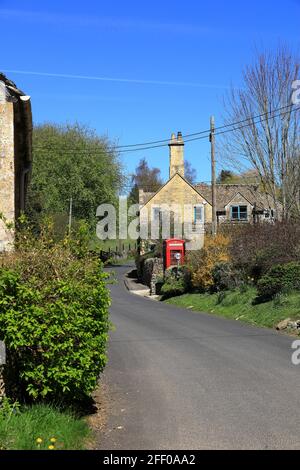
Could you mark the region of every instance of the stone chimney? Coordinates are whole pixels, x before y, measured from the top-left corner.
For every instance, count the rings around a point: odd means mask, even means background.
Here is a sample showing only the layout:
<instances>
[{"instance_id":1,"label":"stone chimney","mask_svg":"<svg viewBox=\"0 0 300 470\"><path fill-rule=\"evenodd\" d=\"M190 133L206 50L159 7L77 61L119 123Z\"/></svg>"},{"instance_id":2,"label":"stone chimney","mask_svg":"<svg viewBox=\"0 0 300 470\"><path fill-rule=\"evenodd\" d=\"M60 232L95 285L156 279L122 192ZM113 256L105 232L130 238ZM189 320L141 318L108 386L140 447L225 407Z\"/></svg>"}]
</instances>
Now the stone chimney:
<instances>
[{"instance_id":1,"label":"stone chimney","mask_svg":"<svg viewBox=\"0 0 300 470\"><path fill-rule=\"evenodd\" d=\"M170 157L169 166L169 177L171 178L174 174L178 173L184 177L184 144L181 131L177 133L177 139L173 132L169 144L169 159Z\"/></svg>"}]
</instances>

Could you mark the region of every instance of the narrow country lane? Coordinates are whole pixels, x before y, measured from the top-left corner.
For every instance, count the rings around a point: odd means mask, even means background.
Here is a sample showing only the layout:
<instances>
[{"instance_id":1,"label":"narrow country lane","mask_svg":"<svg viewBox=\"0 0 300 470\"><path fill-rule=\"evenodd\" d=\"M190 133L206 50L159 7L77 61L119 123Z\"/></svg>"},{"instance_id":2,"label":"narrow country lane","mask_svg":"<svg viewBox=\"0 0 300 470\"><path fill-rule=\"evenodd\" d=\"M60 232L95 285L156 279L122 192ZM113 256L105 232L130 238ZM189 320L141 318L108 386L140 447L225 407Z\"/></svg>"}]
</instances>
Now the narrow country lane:
<instances>
[{"instance_id":1,"label":"narrow country lane","mask_svg":"<svg viewBox=\"0 0 300 470\"><path fill-rule=\"evenodd\" d=\"M98 438L98 449L249 449L300 448L300 367L291 364L291 345L293 338L270 330L257 328L238 322L193 312L139 297L127 291L124 285L123 277L129 266L115 269L119 282L111 286L112 299L111 318L116 328L111 333L109 352L109 363L102 379L109 391L111 403L106 427Z\"/></svg>"}]
</instances>

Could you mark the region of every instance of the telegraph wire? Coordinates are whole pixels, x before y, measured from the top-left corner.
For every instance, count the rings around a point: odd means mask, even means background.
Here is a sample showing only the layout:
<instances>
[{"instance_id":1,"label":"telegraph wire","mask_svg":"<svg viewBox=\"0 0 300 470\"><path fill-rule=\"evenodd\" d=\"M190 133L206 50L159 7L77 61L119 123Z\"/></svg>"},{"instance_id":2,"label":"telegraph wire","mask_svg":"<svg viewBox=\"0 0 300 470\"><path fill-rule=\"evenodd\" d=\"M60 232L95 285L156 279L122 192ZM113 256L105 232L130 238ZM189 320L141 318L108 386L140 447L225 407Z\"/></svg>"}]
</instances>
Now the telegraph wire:
<instances>
[{"instance_id":1,"label":"telegraph wire","mask_svg":"<svg viewBox=\"0 0 300 470\"><path fill-rule=\"evenodd\" d=\"M259 121L253 121L254 117L248 118L242 121L241 121L216 128L217 129L221 129L226 127L230 127L232 128L226 130L214 133L215 136L242 129L250 126L254 124L258 124L265 121L290 113L294 112L300 109L300 107L294 109L277 114L272 116L268 116L267 118L258 120ZM125 153L129 152L146 150L154 148L168 146L169 144L164 144L147 147L141 148L136 149L136 148L132 149L122 150L118 153ZM209 138L210 130L206 135L192 138L184 140L184 143L205 139ZM244 122L251 119L252 119L252 122L238 127L232 127L236 125L236 124ZM272 111L275 112L282 108L277 108L279 109Z\"/></svg>"},{"instance_id":2,"label":"telegraph wire","mask_svg":"<svg viewBox=\"0 0 300 470\"><path fill-rule=\"evenodd\" d=\"M264 116L273 112L276 112L283 109L289 108L293 106L293 104L283 106L275 109L275 110L270 111L254 116L249 117L245 119L229 124L225 124L221 126L215 128L215 130L223 129L224 128L229 127L243 123L252 119L256 119L260 117ZM147 145L162 143L168 143L170 142L170 138L166 139L135 144L126 144L118 146L117 147L118 149L136 147L141 147ZM199 135L210 133L210 129L206 130L188 134L184 134L182 137L183 139L196 136Z\"/></svg>"},{"instance_id":3,"label":"telegraph wire","mask_svg":"<svg viewBox=\"0 0 300 470\"><path fill-rule=\"evenodd\" d=\"M300 110L300 107L299 107L273 115L272 114L278 111L295 106L292 104L290 105L281 107L259 115L250 117L245 119L221 126L215 128L215 136L242 129L268 120ZM148 143L138 144L132 144L125 146L117 146L109 147L106 149L97 149L93 152L91 148L77 150L70 146L64 147L60 147L59 150L66 152L70 152L78 154L92 153L97 154L105 154L105 150L111 151L115 151L119 154L148 150L158 148L169 146L170 139L164 139L166 140L152 141L153 145L145 146ZM187 134L183 135L184 143L187 143L208 138L210 134L210 129L191 134ZM43 146L32 146L36 149L45 150L54 148L53 146L49 147ZM240 126L238 125L248 121L252 122ZM263 119L255 120L264 116L267 116ZM138 145L145 145L142 147L138 147Z\"/></svg>"}]
</instances>

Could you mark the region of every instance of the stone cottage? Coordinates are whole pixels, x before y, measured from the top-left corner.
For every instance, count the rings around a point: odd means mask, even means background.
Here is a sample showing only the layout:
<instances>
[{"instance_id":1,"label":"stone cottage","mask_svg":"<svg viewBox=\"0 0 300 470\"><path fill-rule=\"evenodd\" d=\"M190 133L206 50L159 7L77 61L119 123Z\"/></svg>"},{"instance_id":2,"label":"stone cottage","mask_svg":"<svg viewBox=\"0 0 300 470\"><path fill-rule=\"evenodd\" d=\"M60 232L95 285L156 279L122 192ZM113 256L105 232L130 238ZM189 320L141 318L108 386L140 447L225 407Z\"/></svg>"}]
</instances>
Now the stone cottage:
<instances>
[{"instance_id":1,"label":"stone cottage","mask_svg":"<svg viewBox=\"0 0 300 470\"><path fill-rule=\"evenodd\" d=\"M210 185L201 183L193 185L184 178L184 143L182 135L179 131L177 137L173 133L169 145L169 179L157 192L144 191L142 187L139 191L140 217L141 225L149 224L157 219L161 224L165 217L164 206L178 205L182 221L186 217L185 208L188 207L189 212L188 216L190 229L188 235L184 231L184 238L191 243L188 249L199 248L203 245L205 234L209 229L212 221L212 193ZM272 221L276 218L275 208L271 198L260 190L259 184L218 184L217 189L217 218L218 224L225 223L235 224L250 223L261 221ZM143 235L141 248L143 252ZM149 237L151 237L149 229Z\"/></svg>"},{"instance_id":2,"label":"stone cottage","mask_svg":"<svg viewBox=\"0 0 300 470\"><path fill-rule=\"evenodd\" d=\"M7 230L4 220L14 223L25 206L26 193L30 176L32 147L32 118L30 97L23 92L11 81L7 78L4 74L0 73L0 212L1 216L0 225L0 251L9 250L13 248L13 234L11 230Z\"/></svg>"}]
</instances>

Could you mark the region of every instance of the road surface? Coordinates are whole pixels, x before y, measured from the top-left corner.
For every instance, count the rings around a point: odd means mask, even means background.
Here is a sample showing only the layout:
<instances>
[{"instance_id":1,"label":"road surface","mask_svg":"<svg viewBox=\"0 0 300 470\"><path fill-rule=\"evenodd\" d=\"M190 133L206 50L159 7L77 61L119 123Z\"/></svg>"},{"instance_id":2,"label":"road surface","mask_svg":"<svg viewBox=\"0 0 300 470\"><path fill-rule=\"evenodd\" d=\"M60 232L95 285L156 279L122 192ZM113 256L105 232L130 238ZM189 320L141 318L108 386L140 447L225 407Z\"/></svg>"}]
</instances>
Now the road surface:
<instances>
[{"instance_id":1,"label":"road surface","mask_svg":"<svg viewBox=\"0 0 300 470\"><path fill-rule=\"evenodd\" d=\"M300 367L291 364L291 344L294 338L266 329L257 328L241 323L202 313L198 313L140 297L128 292L124 285L123 276L130 267L115 268L119 283L111 286L112 299L111 318L116 330L111 333L108 365L102 379L109 392L110 402L107 425L98 438L98 449L253 449L300 448Z\"/></svg>"}]
</instances>

